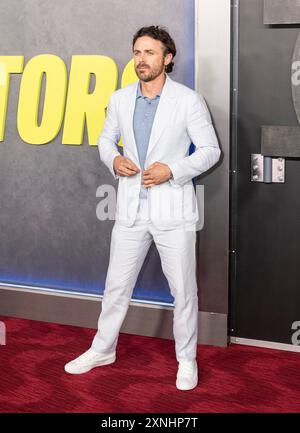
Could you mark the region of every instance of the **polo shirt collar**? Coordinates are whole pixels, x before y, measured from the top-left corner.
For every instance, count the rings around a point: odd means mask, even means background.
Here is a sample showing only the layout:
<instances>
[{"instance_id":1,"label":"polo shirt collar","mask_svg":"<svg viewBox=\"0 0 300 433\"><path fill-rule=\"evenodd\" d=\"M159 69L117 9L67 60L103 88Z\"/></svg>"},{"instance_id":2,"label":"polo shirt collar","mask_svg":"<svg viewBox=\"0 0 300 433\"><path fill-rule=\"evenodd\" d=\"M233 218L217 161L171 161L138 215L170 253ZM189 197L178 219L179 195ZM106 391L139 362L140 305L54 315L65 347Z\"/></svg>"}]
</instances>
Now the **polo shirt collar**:
<instances>
[{"instance_id":1,"label":"polo shirt collar","mask_svg":"<svg viewBox=\"0 0 300 433\"><path fill-rule=\"evenodd\" d=\"M149 98L143 95L141 91L141 84L140 79L138 83L137 90L136 99L137 99L141 97L145 99L148 98L149 100ZM155 98L152 99L154 99L161 96L161 92L157 94L156 94Z\"/></svg>"}]
</instances>

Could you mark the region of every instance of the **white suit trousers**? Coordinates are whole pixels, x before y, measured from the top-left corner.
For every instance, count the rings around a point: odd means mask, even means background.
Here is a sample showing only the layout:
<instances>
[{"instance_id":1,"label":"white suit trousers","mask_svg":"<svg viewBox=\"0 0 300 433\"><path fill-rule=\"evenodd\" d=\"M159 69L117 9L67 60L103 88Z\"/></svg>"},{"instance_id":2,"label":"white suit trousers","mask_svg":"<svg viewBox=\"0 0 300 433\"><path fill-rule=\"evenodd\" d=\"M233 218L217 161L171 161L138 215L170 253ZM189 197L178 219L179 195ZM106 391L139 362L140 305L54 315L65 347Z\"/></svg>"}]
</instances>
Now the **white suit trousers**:
<instances>
[{"instance_id":1,"label":"white suit trousers","mask_svg":"<svg viewBox=\"0 0 300 433\"><path fill-rule=\"evenodd\" d=\"M129 227L121 225L116 221L112 230L110 250L110 257L102 302L102 309L98 321L98 330L92 342L92 348L99 353L110 353L116 351L119 332L128 309L134 287L146 255L153 240L156 245L161 261L163 272L167 279L171 293L174 298L173 325L173 332L175 343L176 358L178 362L182 360L196 360L198 321L198 297L197 293L195 249L196 239L195 223L188 231L185 226L170 230L157 230L148 217L148 199L140 199L140 203L137 218L133 226Z\"/></svg>"}]
</instances>

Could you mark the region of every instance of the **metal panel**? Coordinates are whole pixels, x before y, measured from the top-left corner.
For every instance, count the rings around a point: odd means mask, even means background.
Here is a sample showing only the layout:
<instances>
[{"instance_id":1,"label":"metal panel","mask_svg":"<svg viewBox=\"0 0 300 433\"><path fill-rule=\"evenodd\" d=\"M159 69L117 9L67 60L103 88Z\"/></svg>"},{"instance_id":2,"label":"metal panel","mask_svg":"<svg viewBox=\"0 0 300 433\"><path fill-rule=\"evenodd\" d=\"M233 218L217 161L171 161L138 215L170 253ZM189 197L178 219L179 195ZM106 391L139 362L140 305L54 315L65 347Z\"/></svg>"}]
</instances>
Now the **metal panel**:
<instances>
[{"instance_id":1,"label":"metal panel","mask_svg":"<svg viewBox=\"0 0 300 433\"><path fill-rule=\"evenodd\" d=\"M281 183L285 181L285 162L284 158L273 158L261 155L262 154L251 154L251 181L257 182L274 183Z\"/></svg>"},{"instance_id":2,"label":"metal panel","mask_svg":"<svg viewBox=\"0 0 300 433\"><path fill-rule=\"evenodd\" d=\"M248 339L232 337L230 340L231 343L249 346L253 346L258 347L267 348L271 349L288 351L295 352L300 352L300 346L292 345L293 344L276 343L267 341L259 340Z\"/></svg>"},{"instance_id":3,"label":"metal panel","mask_svg":"<svg viewBox=\"0 0 300 433\"><path fill-rule=\"evenodd\" d=\"M236 287L232 289L235 300L231 313L235 325L232 335L241 338L291 344L294 324L300 317L300 294L299 289L300 271L299 262L300 248L299 244L300 234L299 218L300 214L300 205L299 184L300 180L299 159L286 160L286 182L281 184L270 184L250 182L250 154L260 153L262 125L289 125L298 129L298 121L294 108L290 85L290 69L292 52L299 32L298 28L271 27L263 25L263 0L239 0L239 81L237 135L236 149L237 153L237 170L238 182L236 191L237 207L236 246Z\"/></svg>"},{"instance_id":4,"label":"metal panel","mask_svg":"<svg viewBox=\"0 0 300 433\"><path fill-rule=\"evenodd\" d=\"M230 225L229 229L230 239L229 250L230 254L229 259L229 303L230 313L229 334L234 333L236 329L236 289L236 267L237 227L237 188L238 184L237 171L237 136L238 129L237 126L238 104L238 91L239 87L238 78L238 66L239 52L238 48L239 42L239 15L238 0L232 0L231 21L231 35L232 39L231 48L231 124L230 170Z\"/></svg>"},{"instance_id":5,"label":"metal panel","mask_svg":"<svg viewBox=\"0 0 300 433\"><path fill-rule=\"evenodd\" d=\"M300 0L264 0L264 15L263 19L265 24L294 24L294 23L298 24L300 21Z\"/></svg>"},{"instance_id":6,"label":"metal panel","mask_svg":"<svg viewBox=\"0 0 300 433\"><path fill-rule=\"evenodd\" d=\"M288 126L263 126L262 130L261 151L263 155L275 156L288 157L300 157L300 127L296 126L292 127Z\"/></svg>"},{"instance_id":7,"label":"metal panel","mask_svg":"<svg viewBox=\"0 0 300 433\"><path fill-rule=\"evenodd\" d=\"M198 62L197 89L204 97L210 110L217 133L222 151L222 156L216 167L198 178L197 182L205 185L205 221L204 228L199 234L199 275L198 279L200 304L200 310L228 313L228 260L229 238L228 234L229 218L229 158L230 114L230 77L231 21L231 0L198 0L197 17L198 28L197 33L197 56Z\"/></svg>"}]
</instances>

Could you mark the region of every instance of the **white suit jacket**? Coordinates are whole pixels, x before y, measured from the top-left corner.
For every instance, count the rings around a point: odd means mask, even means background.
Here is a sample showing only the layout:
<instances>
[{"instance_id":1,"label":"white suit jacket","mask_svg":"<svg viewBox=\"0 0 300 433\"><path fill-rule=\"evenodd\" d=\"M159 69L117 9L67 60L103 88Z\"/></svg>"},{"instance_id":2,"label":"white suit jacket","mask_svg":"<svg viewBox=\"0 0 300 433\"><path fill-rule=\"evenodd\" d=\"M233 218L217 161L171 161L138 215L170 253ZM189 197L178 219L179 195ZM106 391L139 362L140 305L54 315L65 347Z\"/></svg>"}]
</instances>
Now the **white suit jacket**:
<instances>
[{"instance_id":1,"label":"white suit jacket","mask_svg":"<svg viewBox=\"0 0 300 433\"><path fill-rule=\"evenodd\" d=\"M219 160L220 150L218 142L204 98L199 94L186 86L174 81L166 73L166 80L163 87L153 124L146 157L145 168L157 161L168 164L173 174L173 178L166 182L148 188L148 199L151 222L160 230L173 229L183 224L195 224L199 218L198 206L192 179L210 168ZM119 223L128 227L133 225L136 217L139 203L139 196L142 180L142 171L129 177L116 175L113 168L113 161L116 156L121 155L117 144L122 136L123 148L123 155L131 160L141 169L133 129L133 119L138 82L112 93L107 110L107 116L102 130L97 142L101 160L108 168L118 183L117 201L115 218ZM193 154L189 155L189 149L191 142L196 146Z\"/></svg>"}]
</instances>

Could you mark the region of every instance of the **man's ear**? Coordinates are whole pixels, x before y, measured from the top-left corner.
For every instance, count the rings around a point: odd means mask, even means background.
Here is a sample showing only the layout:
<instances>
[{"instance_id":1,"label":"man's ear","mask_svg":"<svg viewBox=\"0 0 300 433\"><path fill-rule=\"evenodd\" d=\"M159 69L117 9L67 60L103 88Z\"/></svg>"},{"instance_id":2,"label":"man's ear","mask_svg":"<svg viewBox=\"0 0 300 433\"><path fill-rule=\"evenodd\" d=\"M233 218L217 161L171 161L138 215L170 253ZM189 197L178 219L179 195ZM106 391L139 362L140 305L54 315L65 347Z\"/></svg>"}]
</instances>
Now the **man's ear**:
<instances>
[{"instance_id":1,"label":"man's ear","mask_svg":"<svg viewBox=\"0 0 300 433\"><path fill-rule=\"evenodd\" d=\"M171 62L173 58L173 55L170 53L169 53L165 56L164 63L165 61L165 66L169 65Z\"/></svg>"}]
</instances>

